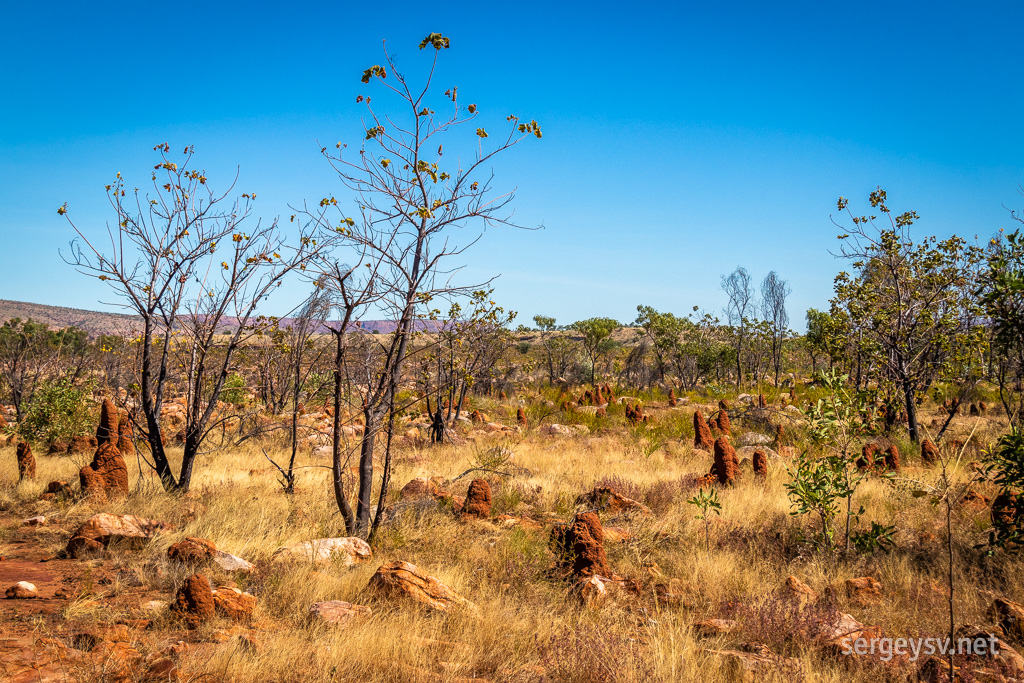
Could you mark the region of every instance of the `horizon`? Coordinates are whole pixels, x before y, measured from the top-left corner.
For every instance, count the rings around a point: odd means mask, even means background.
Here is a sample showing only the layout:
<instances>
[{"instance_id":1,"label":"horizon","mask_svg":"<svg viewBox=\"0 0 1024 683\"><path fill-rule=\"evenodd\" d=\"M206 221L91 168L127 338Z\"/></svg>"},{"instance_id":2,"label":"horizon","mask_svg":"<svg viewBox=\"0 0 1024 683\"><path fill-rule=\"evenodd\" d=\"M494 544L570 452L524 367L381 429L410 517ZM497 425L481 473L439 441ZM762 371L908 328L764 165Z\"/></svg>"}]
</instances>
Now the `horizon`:
<instances>
[{"instance_id":1,"label":"horizon","mask_svg":"<svg viewBox=\"0 0 1024 683\"><path fill-rule=\"evenodd\" d=\"M292 206L342 191L318 149L339 140L355 144L360 140L359 74L382 59L382 39L411 76L423 63L416 45L427 32L439 30L453 41L438 63L438 83L457 85L492 126L510 112L541 122L545 138L518 146L494 164L496 189L518 188L513 205L518 222L544 230L491 229L465 256L460 282L480 282L496 275L494 299L528 325L538 313L564 324L600 315L631 323L640 304L684 316L696 306L719 317L725 302L719 279L741 264L757 284L773 269L793 287L787 306L792 329L802 331L807 308L827 308L834 275L847 266L830 255L838 231L831 221L839 195L859 214L876 185L887 189L893 211L917 210L916 236L956 234L983 242L1011 223L1008 210L1023 207L1024 147L1016 116L1024 96L1012 87L1020 61L1014 43L999 32L1024 20L1024 8L1004 2L965 15L951 4L887 7L883 16L859 4L833 9L797 2L782 8L682 8L650 3L643 12L600 3L587 15L552 7L543 20L509 29L498 11L452 7L427 12L410 4L350 28L351 5L293 9L287 16L258 4L245 13L203 6L203 19L189 23L199 5L183 5L176 22L149 8L131 7L102 18L87 7L67 4L52 23L53 7L18 6L10 12L14 35L2 48L9 100L0 117L0 147L4 159L0 227L8 247L0 253L4 299L118 314L109 287L74 272L58 255L74 234L57 210L65 201L80 227L98 236L112 216L102 188L120 171L131 185L145 186L157 142L196 146L196 163L222 189L240 168L236 192L257 191L256 215L286 219ZM291 284L265 313L279 315L305 296L303 288ZM341 39L310 40L311 26L338 26ZM154 25L175 32L167 45Z\"/></svg>"}]
</instances>

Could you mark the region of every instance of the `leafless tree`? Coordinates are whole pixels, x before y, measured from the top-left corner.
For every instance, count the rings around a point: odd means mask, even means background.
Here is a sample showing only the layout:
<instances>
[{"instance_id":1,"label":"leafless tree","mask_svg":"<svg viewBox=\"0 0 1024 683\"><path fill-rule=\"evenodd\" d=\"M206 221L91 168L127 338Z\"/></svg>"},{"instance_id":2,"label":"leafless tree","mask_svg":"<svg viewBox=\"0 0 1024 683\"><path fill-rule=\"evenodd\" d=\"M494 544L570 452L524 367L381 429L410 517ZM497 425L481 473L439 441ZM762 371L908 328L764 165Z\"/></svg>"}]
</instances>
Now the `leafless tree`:
<instances>
[{"instance_id":1,"label":"leafless tree","mask_svg":"<svg viewBox=\"0 0 1024 683\"><path fill-rule=\"evenodd\" d=\"M382 115L371 103L371 97L360 95L357 100L366 104L365 138L356 152L339 142L334 153L323 147L322 152L337 173L343 187L355 197L356 213L350 216L342 210L339 220L331 222L324 209L340 205L335 197L324 197L319 210L303 212L316 217L312 224L333 229L374 274L371 283L376 307L397 322L396 330L380 345L380 361L361 398L365 426L360 449L358 494L353 533L371 538L380 522L391 474L390 444L395 420L395 400L416 321L428 316L432 300L438 297L468 293L482 286L456 287L451 280L454 270L448 264L478 240L481 232L464 233L467 227L516 226L509 208L514 192L495 194L492 187L493 174L488 168L494 157L529 136L542 137L537 121L521 122L514 116L507 117L508 132L493 142L483 126L476 128L476 149L466 162L457 154L444 155L448 134L474 121L478 115L476 104L461 105L455 86L436 96L432 87L439 54L450 47L450 39L433 32L420 43L420 49L430 49L432 58L423 86L415 86L398 71L394 58L384 47L384 65L374 65L363 72L362 83L375 85L399 103L399 111ZM378 435L385 437L385 451L376 515L370 528L374 471L373 456ZM449 113L439 116L434 109L444 107ZM465 242L456 242L458 234L466 234ZM344 516L347 503L339 503Z\"/></svg>"},{"instance_id":2,"label":"leafless tree","mask_svg":"<svg viewBox=\"0 0 1024 683\"><path fill-rule=\"evenodd\" d=\"M751 276L745 268L738 266L729 276L722 276L721 287L728 297L728 302L724 310L728 324L733 329L733 341L736 351L736 384L738 389L742 382L742 356L747 334L747 329L750 318L754 312L753 291L751 284Z\"/></svg>"},{"instance_id":3,"label":"leafless tree","mask_svg":"<svg viewBox=\"0 0 1024 683\"><path fill-rule=\"evenodd\" d=\"M786 299L792 291L787 281L781 279L773 269L764 279L761 286L762 306L763 319L769 324L769 329L772 361L775 378L775 386L778 387L781 371L781 364L782 346L787 334L789 322L789 317L786 307Z\"/></svg>"},{"instance_id":4,"label":"leafless tree","mask_svg":"<svg viewBox=\"0 0 1024 683\"><path fill-rule=\"evenodd\" d=\"M255 192L232 198L235 182L223 193L214 193L204 171L191 168L194 149L188 146L177 161L172 160L169 144L155 146L160 158L151 175L152 192L129 191L120 173L106 191L118 224L107 226L108 247L101 247L94 231L80 228L68 217L77 237L66 260L83 273L107 282L121 301L120 305L140 317L142 330L139 387L144 424L138 425L149 446L153 467L167 490L187 492L191 483L194 461L205 438L224 419L214 413L236 350L254 333L250 322L259 306L289 273L305 264L313 253L328 244L310 232L301 232L294 247L287 244L276 222L250 221ZM175 364L182 353L186 357L183 380L185 399L184 453L179 474L175 477L165 450L161 416ZM67 216L66 204L58 212Z\"/></svg>"}]
</instances>

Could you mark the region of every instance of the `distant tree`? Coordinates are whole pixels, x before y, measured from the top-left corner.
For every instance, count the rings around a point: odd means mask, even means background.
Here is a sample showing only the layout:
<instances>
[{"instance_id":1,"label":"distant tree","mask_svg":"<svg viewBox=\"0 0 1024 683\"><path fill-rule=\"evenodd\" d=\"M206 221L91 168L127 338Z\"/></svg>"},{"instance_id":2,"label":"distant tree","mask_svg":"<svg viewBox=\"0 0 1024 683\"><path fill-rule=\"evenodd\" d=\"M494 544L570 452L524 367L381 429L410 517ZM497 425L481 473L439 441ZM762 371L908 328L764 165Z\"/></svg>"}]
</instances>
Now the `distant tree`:
<instances>
[{"instance_id":1,"label":"distant tree","mask_svg":"<svg viewBox=\"0 0 1024 683\"><path fill-rule=\"evenodd\" d=\"M560 379L564 379L576 358L578 354L578 347L568 335L558 334L559 328L556 324L556 318L540 315L536 315L533 319L541 333L541 344L544 350L548 373L549 381L552 385Z\"/></svg>"},{"instance_id":2,"label":"distant tree","mask_svg":"<svg viewBox=\"0 0 1024 683\"><path fill-rule=\"evenodd\" d=\"M622 325L614 319L605 317L596 317L573 323L571 327L582 335L582 345L591 363L591 384L596 381L596 368L600 359L614 348L614 343L611 337L612 333Z\"/></svg>"},{"instance_id":3,"label":"distant tree","mask_svg":"<svg viewBox=\"0 0 1024 683\"><path fill-rule=\"evenodd\" d=\"M775 385L778 386L781 372L781 360L783 343L787 336L789 325L789 317L786 307L786 299L792 291L787 282L781 279L775 271L770 271L761 284L762 308L762 316L769 326L768 330L770 337L771 355L775 378Z\"/></svg>"},{"instance_id":4,"label":"distant tree","mask_svg":"<svg viewBox=\"0 0 1024 683\"><path fill-rule=\"evenodd\" d=\"M86 352L88 347L87 332L72 326L61 330L50 330L48 326L28 319L13 318L0 325L0 374L19 421L22 417L25 405L31 401L38 387L45 381L55 375L63 375L73 383L84 370Z\"/></svg>"},{"instance_id":5,"label":"distant tree","mask_svg":"<svg viewBox=\"0 0 1024 683\"><path fill-rule=\"evenodd\" d=\"M747 335L748 325L754 314L753 292L750 275L745 268L739 266L728 276L722 276L721 287L728 297L728 302L724 310L727 322L733 331L733 337L736 356L736 387L740 388L742 381L743 353Z\"/></svg>"},{"instance_id":6,"label":"distant tree","mask_svg":"<svg viewBox=\"0 0 1024 683\"><path fill-rule=\"evenodd\" d=\"M841 235L842 245L839 255L853 263L854 273L841 272L836 278L833 314L843 311L863 338L863 347L882 372L880 379L898 392L906 412L910 437L915 443L921 439L917 417L917 400L921 392L962 355L976 352L983 330L976 324L978 304L971 294L981 256L980 249L955 236L944 240L928 237L915 244L910 235L910 228L919 217L912 210L894 217L886 202L886 192L880 188L869 194L869 204L882 214L885 225L878 226L874 215L853 215L845 198L838 199L838 210L847 212L852 225Z\"/></svg>"},{"instance_id":7,"label":"distant tree","mask_svg":"<svg viewBox=\"0 0 1024 683\"><path fill-rule=\"evenodd\" d=\"M1024 329L1024 236L1018 230L992 241L985 268L981 272L979 292L986 314L991 322L994 375L999 388L1001 402L1010 421L1018 430L1024 417ZM1013 213L1015 220L1022 220L1019 214Z\"/></svg>"}]
</instances>

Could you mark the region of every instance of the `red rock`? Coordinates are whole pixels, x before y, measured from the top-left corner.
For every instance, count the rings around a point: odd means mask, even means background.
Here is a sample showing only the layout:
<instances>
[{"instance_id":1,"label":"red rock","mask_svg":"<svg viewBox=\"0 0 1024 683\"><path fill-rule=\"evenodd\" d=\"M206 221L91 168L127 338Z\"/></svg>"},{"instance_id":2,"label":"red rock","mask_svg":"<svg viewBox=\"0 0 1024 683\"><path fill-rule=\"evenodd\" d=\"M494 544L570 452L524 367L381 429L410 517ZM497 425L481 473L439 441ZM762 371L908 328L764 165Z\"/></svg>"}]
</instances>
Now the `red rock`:
<instances>
[{"instance_id":1,"label":"red rock","mask_svg":"<svg viewBox=\"0 0 1024 683\"><path fill-rule=\"evenodd\" d=\"M88 519L73 534L67 545L66 551L73 558L79 559L93 551L101 551L114 541L146 542L159 532L170 528L166 524L129 515L121 516L105 513L100 513Z\"/></svg>"},{"instance_id":2,"label":"red rock","mask_svg":"<svg viewBox=\"0 0 1024 683\"><path fill-rule=\"evenodd\" d=\"M206 539L191 537L186 538L170 546L167 552L168 558L177 561L187 563L202 564L210 561L213 557L217 550L214 543Z\"/></svg>"},{"instance_id":3,"label":"red rock","mask_svg":"<svg viewBox=\"0 0 1024 683\"><path fill-rule=\"evenodd\" d=\"M475 410L471 413L470 418L472 423L477 423L477 424L486 422L488 420L485 420L480 410Z\"/></svg>"},{"instance_id":4,"label":"red rock","mask_svg":"<svg viewBox=\"0 0 1024 683\"><path fill-rule=\"evenodd\" d=\"M221 587L212 591L215 610L233 621L240 622L246 622L250 621L258 601L255 596L232 587Z\"/></svg>"},{"instance_id":5,"label":"red rock","mask_svg":"<svg viewBox=\"0 0 1024 683\"><path fill-rule=\"evenodd\" d=\"M19 475L19 481L27 479L34 479L36 475L36 462L34 456L28 443L22 442L17 445L16 455Z\"/></svg>"},{"instance_id":6,"label":"red rock","mask_svg":"<svg viewBox=\"0 0 1024 683\"><path fill-rule=\"evenodd\" d=\"M734 483L738 473L739 465L735 450L725 437L721 437L714 442L714 464L711 472L717 477L718 481L721 485L730 485Z\"/></svg>"},{"instance_id":7,"label":"red rock","mask_svg":"<svg viewBox=\"0 0 1024 683\"><path fill-rule=\"evenodd\" d=\"M171 610L179 614L189 629L194 629L214 616L215 612L214 595L208 580L203 574L194 574L186 579L177 593Z\"/></svg>"},{"instance_id":8,"label":"red rock","mask_svg":"<svg viewBox=\"0 0 1024 683\"><path fill-rule=\"evenodd\" d=\"M368 607L354 604L339 600L332 600L315 603L310 607L309 614L312 621L333 626L344 626L355 620L366 618L372 615L372 610Z\"/></svg>"},{"instance_id":9,"label":"red rock","mask_svg":"<svg viewBox=\"0 0 1024 683\"><path fill-rule=\"evenodd\" d=\"M694 448L704 450L709 451L713 450L714 442L710 429L700 410L696 410L693 418L695 435L694 440Z\"/></svg>"},{"instance_id":10,"label":"red rock","mask_svg":"<svg viewBox=\"0 0 1024 683\"><path fill-rule=\"evenodd\" d=\"M487 519L490 514L492 505L491 498L491 492L489 484L486 480L480 479L474 479L470 485L461 512L462 516L473 517L479 519Z\"/></svg>"},{"instance_id":11,"label":"red rock","mask_svg":"<svg viewBox=\"0 0 1024 683\"><path fill-rule=\"evenodd\" d=\"M651 510L639 502L627 497L610 487L598 486L588 493L580 496L573 502L578 505L587 505L598 510L616 513L638 512L644 514L651 514Z\"/></svg>"},{"instance_id":12,"label":"red rock","mask_svg":"<svg viewBox=\"0 0 1024 683\"><path fill-rule=\"evenodd\" d=\"M851 579L845 580L845 590L848 597L861 599L879 596L882 594L882 584L872 577L860 577Z\"/></svg>"},{"instance_id":13,"label":"red rock","mask_svg":"<svg viewBox=\"0 0 1024 683\"><path fill-rule=\"evenodd\" d=\"M76 436L72 438L67 448L67 453L72 454L87 453L98 448L97 440L95 436L87 435L89 436Z\"/></svg>"},{"instance_id":14,"label":"red rock","mask_svg":"<svg viewBox=\"0 0 1024 683\"><path fill-rule=\"evenodd\" d=\"M383 564L371 578L367 587L380 598L410 600L434 610L448 612L460 606L473 607L472 603L433 577L426 574L410 563L402 561L395 561Z\"/></svg>"},{"instance_id":15,"label":"red rock","mask_svg":"<svg viewBox=\"0 0 1024 683\"><path fill-rule=\"evenodd\" d=\"M433 481L423 477L419 477L409 481L402 489L400 493L401 498L409 498L429 496L432 497L437 496L439 492L437 485Z\"/></svg>"}]
</instances>

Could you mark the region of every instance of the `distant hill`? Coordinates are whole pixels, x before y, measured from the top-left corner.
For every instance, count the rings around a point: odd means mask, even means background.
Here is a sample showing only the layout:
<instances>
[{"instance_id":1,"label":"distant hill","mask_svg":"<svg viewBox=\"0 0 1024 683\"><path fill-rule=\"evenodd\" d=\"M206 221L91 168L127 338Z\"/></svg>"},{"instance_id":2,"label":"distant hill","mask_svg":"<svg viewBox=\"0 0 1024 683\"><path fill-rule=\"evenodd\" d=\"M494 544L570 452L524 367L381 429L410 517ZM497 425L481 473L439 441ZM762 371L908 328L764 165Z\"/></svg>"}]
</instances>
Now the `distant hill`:
<instances>
[{"instance_id":1,"label":"distant hill","mask_svg":"<svg viewBox=\"0 0 1024 683\"><path fill-rule=\"evenodd\" d=\"M13 318L28 319L45 324L52 328L76 327L85 330L92 336L123 333L134 328L138 329L141 325L138 317L132 315L101 312L0 299L0 325ZM393 321L370 320L361 322L361 329L371 333L375 330L381 334L393 332L397 324ZM225 327L238 325L233 318L225 319ZM291 319L286 318L282 321L286 326ZM326 334L326 328L319 331ZM426 329L426 324L420 329Z\"/></svg>"}]
</instances>

